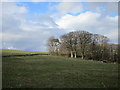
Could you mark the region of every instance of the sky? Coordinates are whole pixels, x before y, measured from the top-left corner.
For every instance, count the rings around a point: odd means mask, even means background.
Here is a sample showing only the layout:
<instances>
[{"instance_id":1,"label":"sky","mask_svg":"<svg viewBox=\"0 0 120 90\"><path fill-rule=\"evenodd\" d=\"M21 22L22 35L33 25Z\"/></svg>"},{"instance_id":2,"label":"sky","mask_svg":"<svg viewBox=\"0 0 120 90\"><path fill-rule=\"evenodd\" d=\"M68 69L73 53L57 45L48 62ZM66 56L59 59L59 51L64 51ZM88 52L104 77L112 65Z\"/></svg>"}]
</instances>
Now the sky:
<instances>
[{"instance_id":1,"label":"sky","mask_svg":"<svg viewBox=\"0 0 120 90\"><path fill-rule=\"evenodd\" d=\"M49 37L53 36L57 38L62 35L72 31L79 30L83 30L87 31L91 33L104 35L108 37L110 39L108 43L118 43L118 3L116 2L38 2L38 0L35 0L35 2L16 2L13 0L13 2L9 2L6 0L6 2L1 2L2 6L0 10L2 10L0 16L2 23L0 23L0 27L2 27L2 32L0 32L0 35L2 35L2 39L1 41L3 50L4 49L12 49L19 50L34 51L38 51L47 52L47 41Z\"/></svg>"}]
</instances>

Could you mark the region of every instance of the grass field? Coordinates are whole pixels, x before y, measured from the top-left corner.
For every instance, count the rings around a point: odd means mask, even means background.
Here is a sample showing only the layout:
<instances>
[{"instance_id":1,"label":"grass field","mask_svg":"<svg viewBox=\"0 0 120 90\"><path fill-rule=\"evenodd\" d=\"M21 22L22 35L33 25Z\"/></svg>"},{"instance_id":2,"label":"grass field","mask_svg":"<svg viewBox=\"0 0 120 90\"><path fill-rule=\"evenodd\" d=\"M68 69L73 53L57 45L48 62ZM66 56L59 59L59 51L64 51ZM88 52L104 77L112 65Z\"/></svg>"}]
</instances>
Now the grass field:
<instances>
[{"instance_id":1,"label":"grass field","mask_svg":"<svg viewBox=\"0 0 120 90\"><path fill-rule=\"evenodd\" d=\"M2 71L3 69L2 76L2 84L3 88L113 88L118 87L118 65L116 64L110 64L94 61L87 60L75 59L68 58L57 56L45 56L37 55L39 56L34 56L10 57L6 57L2 58L2 64L3 66ZM5 53L4 51L3 54Z\"/></svg>"}]
</instances>

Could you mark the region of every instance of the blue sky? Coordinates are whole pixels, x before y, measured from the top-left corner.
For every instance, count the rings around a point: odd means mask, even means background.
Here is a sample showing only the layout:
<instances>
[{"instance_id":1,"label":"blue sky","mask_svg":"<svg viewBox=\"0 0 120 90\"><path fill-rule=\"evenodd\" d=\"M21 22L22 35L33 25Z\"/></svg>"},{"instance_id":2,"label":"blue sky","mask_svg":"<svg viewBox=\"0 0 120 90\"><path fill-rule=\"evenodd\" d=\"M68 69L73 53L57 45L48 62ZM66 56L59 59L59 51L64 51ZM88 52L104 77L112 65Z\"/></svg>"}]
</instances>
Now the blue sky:
<instances>
[{"instance_id":1,"label":"blue sky","mask_svg":"<svg viewBox=\"0 0 120 90\"><path fill-rule=\"evenodd\" d=\"M118 10L117 3L105 2L76 2L78 3L72 2L16 2L8 2L6 3L2 3L2 30L3 39L2 44L3 42L3 48L8 49L27 50L34 51L47 51L47 39L51 36L59 37L59 36L72 31L79 30L85 30L92 33L95 33L104 35L110 38L110 43L118 43Z\"/></svg>"},{"instance_id":2,"label":"blue sky","mask_svg":"<svg viewBox=\"0 0 120 90\"><path fill-rule=\"evenodd\" d=\"M47 2L43 2L39 3L41 2L37 3L25 2L24 4L28 7L29 13L30 14L36 14L34 13L44 14L49 12L49 4L51 3Z\"/></svg>"}]
</instances>

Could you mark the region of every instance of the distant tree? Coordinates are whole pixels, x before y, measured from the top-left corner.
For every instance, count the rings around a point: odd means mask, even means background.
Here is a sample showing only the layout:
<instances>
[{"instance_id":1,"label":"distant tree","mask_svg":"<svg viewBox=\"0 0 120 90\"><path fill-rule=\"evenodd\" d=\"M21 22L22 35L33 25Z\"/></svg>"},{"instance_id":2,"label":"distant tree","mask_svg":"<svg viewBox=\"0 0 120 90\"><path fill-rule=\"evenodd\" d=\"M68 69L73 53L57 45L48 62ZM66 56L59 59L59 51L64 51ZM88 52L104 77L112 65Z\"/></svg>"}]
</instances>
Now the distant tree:
<instances>
[{"instance_id":1,"label":"distant tree","mask_svg":"<svg viewBox=\"0 0 120 90\"><path fill-rule=\"evenodd\" d=\"M64 49L68 51L69 53L70 51L71 57L72 59L73 57L73 50L72 46L73 42L72 41L73 37L72 33L67 33L69 34L65 34L60 37L60 38L62 45L63 47L64 45Z\"/></svg>"},{"instance_id":2,"label":"distant tree","mask_svg":"<svg viewBox=\"0 0 120 90\"><path fill-rule=\"evenodd\" d=\"M92 34L90 47L90 51L89 51L92 59L95 60L97 56L97 58L98 58L97 55L98 55L99 51L98 53L99 47L97 46L98 40L98 34Z\"/></svg>"},{"instance_id":3,"label":"distant tree","mask_svg":"<svg viewBox=\"0 0 120 90\"><path fill-rule=\"evenodd\" d=\"M88 48L87 49L88 46L91 42L91 36L92 34L86 31L76 31L78 39L78 44L79 50L81 53L82 59L86 58L85 57L85 52L87 52Z\"/></svg>"},{"instance_id":4,"label":"distant tree","mask_svg":"<svg viewBox=\"0 0 120 90\"><path fill-rule=\"evenodd\" d=\"M77 32L70 32L70 33L62 35L60 38L61 42L61 46L65 48L63 49L68 51L66 52L70 52L67 54L70 54L70 57L73 58L73 57L76 58L77 56L77 49L78 41Z\"/></svg>"},{"instance_id":5,"label":"distant tree","mask_svg":"<svg viewBox=\"0 0 120 90\"><path fill-rule=\"evenodd\" d=\"M52 37L51 36L48 40L48 49L51 55L52 54L57 54L58 56L60 41L59 43L59 39Z\"/></svg>"},{"instance_id":6,"label":"distant tree","mask_svg":"<svg viewBox=\"0 0 120 90\"><path fill-rule=\"evenodd\" d=\"M61 36L60 35L60 39L52 37L51 36L48 40L48 47L50 54L55 55L61 55L70 56L71 58L75 57L73 58L82 57L80 58L84 59L101 60L102 61L106 60L110 62L114 62L118 61L120 57L119 58L118 51L120 51L118 47L118 44L108 44L109 38L103 35L97 34L93 34L86 31L73 31L75 32L70 32Z\"/></svg>"},{"instance_id":7,"label":"distant tree","mask_svg":"<svg viewBox=\"0 0 120 90\"><path fill-rule=\"evenodd\" d=\"M118 52L119 48L118 50L118 45L114 44L110 44L109 47L110 48L109 51L110 52L109 55L109 60L113 62L117 62L119 59L118 60L119 57Z\"/></svg>"},{"instance_id":8,"label":"distant tree","mask_svg":"<svg viewBox=\"0 0 120 90\"><path fill-rule=\"evenodd\" d=\"M101 53L102 57L101 60L105 60L104 59L106 60L107 59L106 55L107 57L107 51L108 53L107 47L107 43L109 39L105 36L101 35L99 35L99 40L98 44L100 45L101 49Z\"/></svg>"}]
</instances>

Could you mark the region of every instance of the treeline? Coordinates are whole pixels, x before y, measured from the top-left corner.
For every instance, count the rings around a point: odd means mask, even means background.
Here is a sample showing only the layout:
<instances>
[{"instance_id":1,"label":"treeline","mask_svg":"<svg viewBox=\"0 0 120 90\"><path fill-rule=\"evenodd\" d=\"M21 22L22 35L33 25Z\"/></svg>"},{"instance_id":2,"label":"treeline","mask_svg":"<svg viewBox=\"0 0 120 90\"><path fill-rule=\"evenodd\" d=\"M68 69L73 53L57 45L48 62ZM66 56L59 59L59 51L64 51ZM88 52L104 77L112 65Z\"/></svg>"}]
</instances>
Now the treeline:
<instances>
[{"instance_id":1,"label":"treeline","mask_svg":"<svg viewBox=\"0 0 120 90\"><path fill-rule=\"evenodd\" d=\"M48 49L50 54L53 55L58 55L67 56L72 58L76 58L78 57L84 59L89 59L101 61L107 60L105 61L109 62L114 62L118 61L118 45L116 44L110 44L108 43L109 39L105 36L97 34L93 34L86 31L73 31L75 32L71 32L63 35L58 38L50 37L48 40Z\"/></svg>"}]
</instances>

